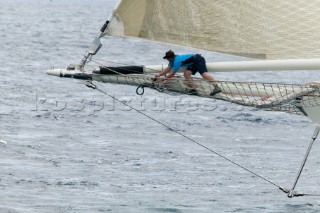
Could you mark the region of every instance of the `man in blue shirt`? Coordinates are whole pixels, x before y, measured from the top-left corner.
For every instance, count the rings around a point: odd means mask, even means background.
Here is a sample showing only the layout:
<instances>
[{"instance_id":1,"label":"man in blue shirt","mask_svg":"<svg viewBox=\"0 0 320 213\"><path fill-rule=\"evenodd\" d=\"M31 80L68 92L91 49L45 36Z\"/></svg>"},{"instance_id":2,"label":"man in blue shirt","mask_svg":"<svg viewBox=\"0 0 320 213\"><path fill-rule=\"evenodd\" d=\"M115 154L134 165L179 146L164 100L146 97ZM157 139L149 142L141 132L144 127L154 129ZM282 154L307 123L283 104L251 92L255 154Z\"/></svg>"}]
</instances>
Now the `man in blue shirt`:
<instances>
[{"instance_id":1,"label":"man in blue shirt","mask_svg":"<svg viewBox=\"0 0 320 213\"><path fill-rule=\"evenodd\" d=\"M162 59L167 59L169 62L168 67L155 76L157 78L158 78L163 75L166 75L166 78L172 78L175 74L182 67L187 67L186 71L184 72L184 76L189 82L188 86L192 89L188 92L192 94L197 94L197 91L195 90L195 86L192 82L193 79L191 75L195 75L198 71L204 79L210 82L211 82L214 87L214 90L210 93L211 97L222 91L216 84L216 82L214 78L208 73L205 60L201 55L197 54L193 54L175 55L175 53L171 50L169 50ZM167 75L165 74L170 73Z\"/></svg>"}]
</instances>

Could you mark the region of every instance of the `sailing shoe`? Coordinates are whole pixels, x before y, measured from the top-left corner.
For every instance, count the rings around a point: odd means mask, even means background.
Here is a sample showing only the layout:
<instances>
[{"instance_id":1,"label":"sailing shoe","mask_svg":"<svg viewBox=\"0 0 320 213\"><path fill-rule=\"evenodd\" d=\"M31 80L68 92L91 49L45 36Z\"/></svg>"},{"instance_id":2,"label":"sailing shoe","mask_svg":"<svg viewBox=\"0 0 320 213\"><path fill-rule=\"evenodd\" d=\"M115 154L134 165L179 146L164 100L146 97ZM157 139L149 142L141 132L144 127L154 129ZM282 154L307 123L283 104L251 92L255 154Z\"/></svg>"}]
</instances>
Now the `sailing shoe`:
<instances>
[{"instance_id":1,"label":"sailing shoe","mask_svg":"<svg viewBox=\"0 0 320 213\"><path fill-rule=\"evenodd\" d=\"M213 96L223 91L222 90L222 89L216 85L214 88L214 89L210 94L210 96Z\"/></svg>"},{"instance_id":2,"label":"sailing shoe","mask_svg":"<svg viewBox=\"0 0 320 213\"><path fill-rule=\"evenodd\" d=\"M191 90L187 91L187 94L190 95L198 95L198 92L194 89L190 89Z\"/></svg>"}]
</instances>

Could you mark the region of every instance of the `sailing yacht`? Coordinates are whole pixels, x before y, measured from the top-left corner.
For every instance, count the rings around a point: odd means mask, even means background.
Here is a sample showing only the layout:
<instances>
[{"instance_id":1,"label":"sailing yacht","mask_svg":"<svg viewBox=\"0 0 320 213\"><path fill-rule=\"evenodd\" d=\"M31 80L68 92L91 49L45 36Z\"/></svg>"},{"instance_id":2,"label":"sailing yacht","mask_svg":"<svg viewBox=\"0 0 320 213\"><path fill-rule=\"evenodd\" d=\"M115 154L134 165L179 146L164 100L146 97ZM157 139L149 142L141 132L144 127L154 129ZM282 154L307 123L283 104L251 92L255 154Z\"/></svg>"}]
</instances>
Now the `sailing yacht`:
<instances>
[{"instance_id":1,"label":"sailing yacht","mask_svg":"<svg viewBox=\"0 0 320 213\"><path fill-rule=\"evenodd\" d=\"M223 72L287 70L320 70L320 45L318 27L320 18L315 8L319 8L320 3L316 1L305 2L299 1L295 3L277 0L267 1L228 1L222 2L215 0L178 0L174 1L138 0L120 0L116 6L113 12L101 29L80 64L72 65L65 69L53 69L46 72L51 75L103 82L136 86L140 88L148 87L166 93L173 93L188 94L188 82L179 76L159 83L154 81L154 74L162 70L164 66L158 65L112 67L101 66L95 70L86 71L86 65L102 47L101 38L111 36L145 39L157 42L161 42L255 58L264 58L264 60L207 63L208 71L215 72ZM212 98L266 110L278 110L306 115L320 126L320 85L318 81L304 83L299 85L289 84L246 82L217 82L223 92L211 97L212 85L204 80L195 78L196 90L198 96L205 98ZM290 13L284 13L281 8L286 8Z\"/></svg>"},{"instance_id":2,"label":"sailing yacht","mask_svg":"<svg viewBox=\"0 0 320 213\"><path fill-rule=\"evenodd\" d=\"M320 17L319 13L320 1L312 0L307 2L300 0L291 1L271 0L257 0L253 1L245 0L222 1L215 0L120 0L79 64L71 65L64 69L53 69L46 71L50 75L68 78L73 78L88 81L88 87L96 88L91 82L95 81L107 83L137 86L137 94L143 94L145 87L169 94L195 95L187 93L190 83L179 75L169 79L155 80L154 75L163 69L163 65L155 65L108 67L98 64L94 70L87 69L87 65L102 47L101 38L112 36L143 39L156 42L165 43L242 56L250 57L258 60L234 62L226 62L206 63L209 72L273 71L294 70L320 70ZM273 82L241 82L219 81L216 83L223 91L213 96L209 95L214 86L204 79L195 78L191 84L195 85L196 95L202 98L209 98L222 100L245 106L266 110L296 113L307 116L317 124L313 137L293 188L289 190L281 188L289 197L300 196L294 190L312 146L320 131L320 79L313 79L316 81L297 84L281 84Z\"/></svg>"}]
</instances>

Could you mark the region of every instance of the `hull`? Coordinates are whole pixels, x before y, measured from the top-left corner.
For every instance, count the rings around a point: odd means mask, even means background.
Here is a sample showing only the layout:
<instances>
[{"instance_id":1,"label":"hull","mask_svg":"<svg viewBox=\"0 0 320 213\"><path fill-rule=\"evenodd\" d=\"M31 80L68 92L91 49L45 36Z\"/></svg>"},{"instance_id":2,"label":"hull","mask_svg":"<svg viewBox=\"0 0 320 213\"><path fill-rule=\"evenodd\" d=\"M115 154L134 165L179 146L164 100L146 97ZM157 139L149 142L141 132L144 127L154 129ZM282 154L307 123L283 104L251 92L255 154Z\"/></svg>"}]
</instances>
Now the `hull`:
<instances>
[{"instance_id":1,"label":"hull","mask_svg":"<svg viewBox=\"0 0 320 213\"><path fill-rule=\"evenodd\" d=\"M320 126L320 97L316 97L304 96L302 100L302 101L301 105L303 109L309 118Z\"/></svg>"}]
</instances>

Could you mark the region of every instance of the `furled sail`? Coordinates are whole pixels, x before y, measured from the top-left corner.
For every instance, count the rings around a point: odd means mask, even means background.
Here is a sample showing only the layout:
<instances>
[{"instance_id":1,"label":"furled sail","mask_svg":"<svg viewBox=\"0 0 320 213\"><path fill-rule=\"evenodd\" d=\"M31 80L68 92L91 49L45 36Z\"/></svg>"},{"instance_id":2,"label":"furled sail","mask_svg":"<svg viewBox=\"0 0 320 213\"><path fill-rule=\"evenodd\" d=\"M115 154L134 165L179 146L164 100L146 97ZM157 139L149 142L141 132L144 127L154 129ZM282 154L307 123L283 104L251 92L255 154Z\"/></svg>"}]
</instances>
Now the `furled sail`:
<instances>
[{"instance_id":1,"label":"furled sail","mask_svg":"<svg viewBox=\"0 0 320 213\"><path fill-rule=\"evenodd\" d=\"M319 11L320 5L320 1L314 0L307 1L299 0L286 1L280 0L231 0L138 0L121 0L114 12L110 22L109 26L105 32L106 35L134 37L208 50L246 56L270 59L320 58L320 15Z\"/></svg>"}]
</instances>

